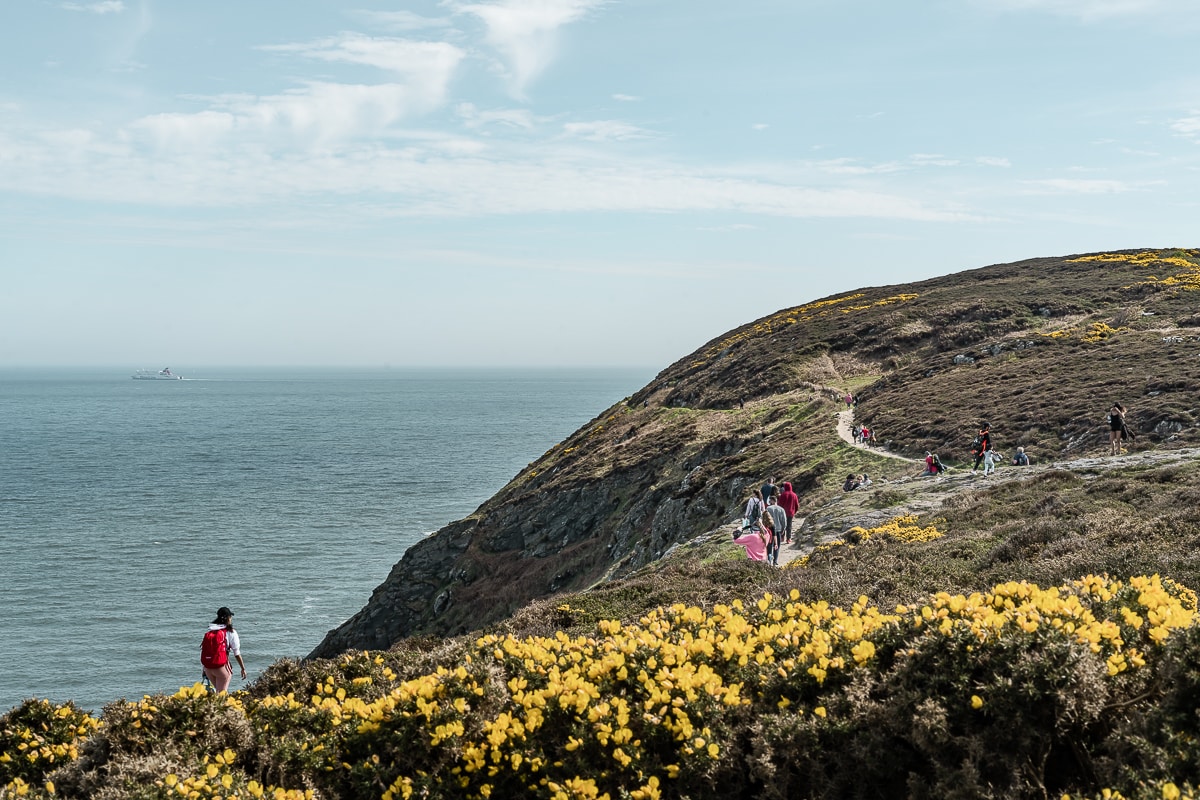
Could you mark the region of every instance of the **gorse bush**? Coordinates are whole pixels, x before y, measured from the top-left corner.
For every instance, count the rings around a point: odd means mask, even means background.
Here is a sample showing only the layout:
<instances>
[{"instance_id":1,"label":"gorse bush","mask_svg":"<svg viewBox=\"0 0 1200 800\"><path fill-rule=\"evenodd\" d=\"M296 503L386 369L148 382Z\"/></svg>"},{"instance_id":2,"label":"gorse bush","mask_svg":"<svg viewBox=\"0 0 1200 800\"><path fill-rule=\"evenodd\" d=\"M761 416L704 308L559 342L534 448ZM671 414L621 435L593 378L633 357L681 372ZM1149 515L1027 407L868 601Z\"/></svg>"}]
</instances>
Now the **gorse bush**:
<instances>
[{"instance_id":1,"label":"gorse bush","mask_svg":"<svg viewBox=\"0 0 1200 800\"><path fill-rule=\"evenodd\" d=\"M2 718L1 797L274 798L504 798L828 797L993 797L1098 796L1107 788L1131 797L1187 796L1198 772L1196 700L1200 697L1200 635L1195 594L1156 576L1119 581L1095 576L1048 589L1014 581L971 595L935 594L920 604L880 610L863 597L848 608L800 602L798 593L716 605L708 610L681 604L652 611L633 624L601 620L588 636L484 636L430 669L405 653L351 653L335 661L276 665L252 691L212 696L196 685L174 695L109 705L100 722L68 706L31 701Z\"/></svg>"}]
</instances>

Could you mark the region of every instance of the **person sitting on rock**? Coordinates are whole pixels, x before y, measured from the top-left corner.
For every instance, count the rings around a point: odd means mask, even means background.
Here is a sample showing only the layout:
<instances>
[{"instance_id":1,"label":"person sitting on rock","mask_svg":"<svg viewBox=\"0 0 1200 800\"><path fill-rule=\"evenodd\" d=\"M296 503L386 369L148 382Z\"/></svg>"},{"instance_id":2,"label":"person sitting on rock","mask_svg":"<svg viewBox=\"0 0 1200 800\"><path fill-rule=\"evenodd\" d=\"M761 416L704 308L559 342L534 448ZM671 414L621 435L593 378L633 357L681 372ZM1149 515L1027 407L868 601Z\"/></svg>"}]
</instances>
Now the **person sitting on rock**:
<instances>
[{"instance_id":1,"label":"person sitting on rock","mask_svg":"<svg viewBox=\"0 0 1200 800\"><path fill-rule=\"evenodd\" d=\"M927 476L936 475L937 471L933 455L931 451L926 451L926 455L924 460L926 465L925 470L922 474L922 476Z\"/></svg>"},{"instance_id":2,"label":"person sitting on rock","mask_svg":"<svg viewBox=\"0 0 1200 800\"><path fill-rule=\"evenodd\" d=\"M872 482L868 475L864 473L858 476L858 488L864 488L872 485Z\"/></svg>"},{"instance_id":3,"label":"person sitting on rock","mask_svg":"<svg viewBox=\"0 0 1200 800\"><path fill-rule=\"evenodd\" d=\"M855 474L849 474L843 486L843 490L846 492L852 491L859 488L859 477Z\"/></svg>"},{"instance_id":4,"label":"person sitting on rock","mask_svg":"<svg viewBox=\"0 0 1200 800\"><path fill-rule=\"evenodd\" d=\"M1012 461L1013 465L1020 466L1027 466L1030 462L1029 458L1025 452L1023 447L1018 447Z\"/></svg>"}]
</instances>

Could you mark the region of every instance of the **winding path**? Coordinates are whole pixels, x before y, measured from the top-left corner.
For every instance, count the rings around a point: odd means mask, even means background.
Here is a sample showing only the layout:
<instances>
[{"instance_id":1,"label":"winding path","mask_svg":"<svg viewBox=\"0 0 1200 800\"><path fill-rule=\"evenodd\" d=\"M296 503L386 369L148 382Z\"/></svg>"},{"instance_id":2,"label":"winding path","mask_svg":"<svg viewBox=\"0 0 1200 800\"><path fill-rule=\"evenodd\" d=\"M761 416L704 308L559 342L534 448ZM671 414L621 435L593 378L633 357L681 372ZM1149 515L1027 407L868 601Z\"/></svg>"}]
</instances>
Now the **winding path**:
<instances>
[{"instance_id":1,"label":"winding path","mask_svg":"<svg viewBox=\"0 0 1200 800\"><path fill-rule=\"evenodd\" d=\"M876 455L904 461L910 463L923 463L918 459L910 458L878 448L873 448L866 444L855 440L851 430L854 423L854 412L852 408L836 413L837 423L837 433L840 438L852 446L861 449L868 450Z\"/></svg>"}]
</instances>

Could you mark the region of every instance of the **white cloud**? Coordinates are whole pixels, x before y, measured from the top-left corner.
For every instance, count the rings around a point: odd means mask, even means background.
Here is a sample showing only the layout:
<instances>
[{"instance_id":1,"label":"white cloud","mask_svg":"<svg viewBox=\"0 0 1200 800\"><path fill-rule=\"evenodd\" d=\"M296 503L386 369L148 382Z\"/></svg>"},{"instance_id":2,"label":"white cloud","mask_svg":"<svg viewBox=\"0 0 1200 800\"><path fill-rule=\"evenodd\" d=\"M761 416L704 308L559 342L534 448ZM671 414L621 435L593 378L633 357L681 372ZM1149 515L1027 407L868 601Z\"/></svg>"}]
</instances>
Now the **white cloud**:
<instances>
[{"instance_id":1,"label":"white cloud","mask_svg":"<svg viewBox=\"0 0 1200 800\"><path fill-rule=\"evenodd\" d=\"M638 102L642 100L641 97L625 94L612 94L612 99L622 102Z\"/></svg>"},{"instance_id":2,"label":"white cloud","mask_svg":"<svg viewBox=\"0 0 1200 800\"><path fill-rule=\"evenodd\" d=\"M100 15L112 13L122 13L125 9L125 4L120 0L102 0L101 2L87 3L76 3L72 2L62 3L61 7L67 10L88 12Z\"/></svg>"},{"instance_id":3,"label":"white cloud","mask_svg":"<svg viewBox=\"0 0 1200 800\"><path fill-rule=\"evenodd\" d=\"M1185 137L1200 141L1200 112L1197 112L1190 116L1182 118L1172 123L1170 127L1175 132Z\"/></svg>"},{"instance_id":4,"label":"white cloud","mask_svg":"<svg viewBox=\"0 0 1200 800\"><path fill-rule=\"evenodd\" d=\"M759 230L760 226L742 223L733 223L733 224L714 226L698 226L695 230L709 232L737 232L753 230Z\"/></svg>"},{"instance_id":5,"label":"white cloud","mask_svg":"<svg viewBox=\"0 0 1200 800\"><path fill-rule=\"evenodd\" d=\"M1031 188L1035 193L1044 194L1079 194L1090 195L1123 193L1136 190L1138 186L1123 181L1100 179L1046 179L1042 180L1024 181L1023 183Z\"/></svg>"},{"instance_id":6,"label":"white cloud","mask_svg":"<svg viewBox=\"0 0 1200 800\"><path fill-rule=\"evenodd\" d=\"M982 165L987 166L1006 168L1011 167L1011 162L1008 158L989 156L980 156L975 158L975 162Z\"/></svg>"},{"instance_id":7,"label":"white cloud","mask_svg":"<svg viewBox=\"0 0 1200 800\"><path fill-rule=\"evenodd\" d=\"M454 6L457 11L478 17L486 26L485 40L504 57L512 93L518 97L523 97L528 86L552 61L557 53L558 33L563 26L582 19L591 11L603 5L607 0L499 0L491 3L459 3Z\"/></svg>"},{"instance_id":8,"label":"white cloud","mask_svg":"<svg viewBox=\"0 0 1200 800\"><path fill-rule=\"evenodd\" d=\"M874 175L898 172L905 168L894 162L887 162L875 164L864 164L855 159L847 158L839 158L815 162L815 167L822 172L838 175Z\"/></svg>"},{"instance_id":9,"label":"white cloud","mask_svg":"<svg viewBox=\"0 0 1200 800\"><path fill-rule=\"evenodd\" d=\"M990 10L1043 12L1060 16L1072 17L1088 22L1120 17L1157 15L1175 8L1189 14L1194 10L1193 0L970 0L976 5Z\"/></svg>"},{"instance_id":10,"label":"white cloud","mask_svg":"<svg viewBox=\"0 0 1200 800\"><path fill-rule=\"evenodd\" d=\"M319 60L367 65L422 80L439 79L443 81L453 72L465 55L460 48L446 42L426 42L395 38L370 37L352 33L345 33L336 37L331 37L313 42L264 46L260 48L268 51L293 53Z\"/></svg>"},{"instance_id":11,"label":"white cloud","mask_svg":"<svg viewBox=\"0 0 1200 800\"><path fill-rule=\"evenodd\" d=\"M937 166L948 167L957 166L961 163L959 160L939 154L914 154L910 156L910 161L917 166Z\"/></svg>"},{"instance_id":12,"label":"white cloud","mask_svg":"<svg viewBox=\"0 0 1200 800\"><path fill-rule=\"evenodd\" d=\"M307 152L279 152L247 144L248 137L228 134L248 126L264 126L270 113L286 115L282 100L267 102L251 98L230 102L231 110L149 117L123 141L101 141L88 131L67 131L48 137L5 139L0 160L0 190L99 202L187 208L274 207L282 203L302 214L311 205L328 214L332 198L340 198L346 220L613 212L720 212L790 218L877 218L928 221L973 220L971 213L936 200L937 206L905 193L830 184L827 177L817 189L804 176L788 177L785 165L695 168L654 159L607 158L576 143L498 143L484 150L468 140L436 134L406 139L403 146L384 147L377 141L346 141L341 148ZM148 150L143 143L154 136L178 146ZM200 147L213 139L229 141L232 146Z\"/></svg>"},{"instance_id":13,"label":"white cloud","mask_svg":"<svg viewBox=\"0 0 1200 800\"><path fill-rule=\"evenodd\" d=\"M353 13L359 18L375 26L386 30L399 31L409 31L424 30L450 27L452 23L449 18L441 17L425 17L409 11L380 11L360 10Z\"/></svg>"},{"instance_id":14,"label":"white cloud","mask_svg":"<svg viewBox=\"0 0 1200 800\"><path fill-rule=\"evenodd\" d=\"M163 113L142 118L130 126L132 131L145 134L160 148L185 149L215 145L226 135L237 133L241 142L266 144L269 148L324 147L345 140L377 135L402 118L427 112L444 102L445 87L436 83L358 85L313 82L301 89L274 96L229 96L215 99L213 108L197 113Z\"/></svg>"},{"instance_id":15,"label":"white cloud","mask_svg":"<svg viewBox=\"0 0 1200 800\"><path fill-rule=\"evenodd\" d=\"M609 120L599 121L571 123L564 124L563 129L568 136L581 138L591 141L620 141L647 138L653 136L649 131L623 122Z\"/></svg>"},{"instance_id":16,"label":"white cloud","mask_svg":"<svg viewBox=\"0 0 1200 800\"><path fill-rule=\"evenodd\" d=\"M760 131L768 129L769 125L765 123L756 123L751 126L753 130Z\"/></svg>"},{"instance_id":17,"label":"white cloud","mask_svg":"<svg viewBox=\"0 0 1200 800\"><path fill-rule=\"evenodd\" d=\"M351 84L315 81L280 94L263 96L229 95L206 99L210 107L197 113L163 113L144 117L130 125L130 131L160 148L182 149L211 147L234 135L243 143L282 149L329 146L341 141L382 134L399 121L433 111L446 103L449 83L465 52L450 44L345 34L315 42L267 46L262 49L329 61L367 65L392 73L398 80L379 84Z\"/></svg>"},{"instance_id":18,"label":"white cloud","mask_svg":"<svg viewBox=\"0 0 1200 800\"><path fill-rule=\"evenodd\" d=\"M495 125L526 130L532 130L538 122L535 117L528 109L507 109L487 111L481 111L473 103L462 103L457 106L456 110L466 126L471 129L477 129Z\"/></svg>"}]
</instances>

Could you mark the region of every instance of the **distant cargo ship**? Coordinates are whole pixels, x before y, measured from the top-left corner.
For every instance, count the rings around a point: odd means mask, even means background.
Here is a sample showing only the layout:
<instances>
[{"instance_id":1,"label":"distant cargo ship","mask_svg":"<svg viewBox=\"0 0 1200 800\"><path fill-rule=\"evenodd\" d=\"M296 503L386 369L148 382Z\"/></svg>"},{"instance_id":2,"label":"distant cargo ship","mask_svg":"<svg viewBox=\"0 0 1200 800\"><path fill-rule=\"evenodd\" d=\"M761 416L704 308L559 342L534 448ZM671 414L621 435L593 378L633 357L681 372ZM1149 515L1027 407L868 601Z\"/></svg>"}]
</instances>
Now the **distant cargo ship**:
<instances>
[{"instance_id":1,"label":"distant cargo ship","mask_svg":"<svg viewBox=\"0 0 1200 800\"><path fill-rule=\"evenodd\" d=\"M169 367L167 367L157 372L150 370L137 370L131 377L136 380L182 380L182 376L172 373Z\"/></svg>"}]
</instances>

